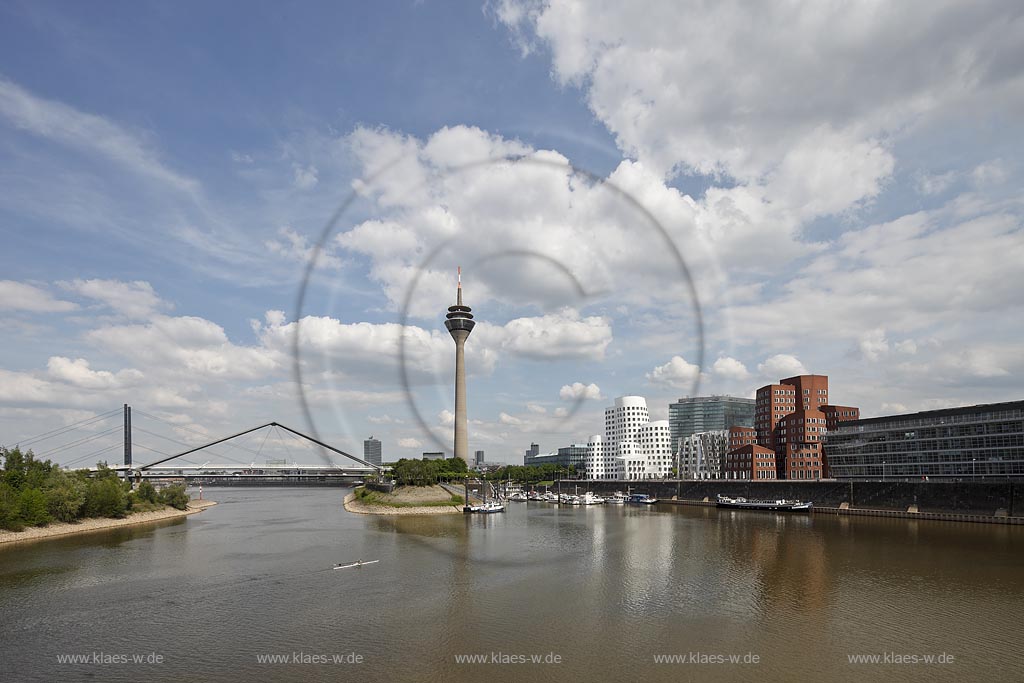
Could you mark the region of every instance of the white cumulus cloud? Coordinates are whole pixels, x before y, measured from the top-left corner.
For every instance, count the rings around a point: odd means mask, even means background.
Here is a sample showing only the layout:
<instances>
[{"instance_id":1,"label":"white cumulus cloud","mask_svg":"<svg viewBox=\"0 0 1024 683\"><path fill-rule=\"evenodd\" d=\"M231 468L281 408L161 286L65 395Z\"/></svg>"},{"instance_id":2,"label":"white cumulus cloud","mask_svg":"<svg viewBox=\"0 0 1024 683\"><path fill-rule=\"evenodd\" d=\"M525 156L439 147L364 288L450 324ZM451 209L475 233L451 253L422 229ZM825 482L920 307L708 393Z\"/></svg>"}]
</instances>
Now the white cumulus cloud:
<instances>
[{"instance_id":1,"label":"white cumulus cloud","mask_svg":"<svg viewBox=\"0 0 1024 683\"><path fill-rule=\"evenodd\" d=\"M566 385L562 386L559 393L559 397L563 400L590 400L602 398L600 387L594 383L586 384L580 382L576 382L570 385Z\"/></svg>"}]
</instances>

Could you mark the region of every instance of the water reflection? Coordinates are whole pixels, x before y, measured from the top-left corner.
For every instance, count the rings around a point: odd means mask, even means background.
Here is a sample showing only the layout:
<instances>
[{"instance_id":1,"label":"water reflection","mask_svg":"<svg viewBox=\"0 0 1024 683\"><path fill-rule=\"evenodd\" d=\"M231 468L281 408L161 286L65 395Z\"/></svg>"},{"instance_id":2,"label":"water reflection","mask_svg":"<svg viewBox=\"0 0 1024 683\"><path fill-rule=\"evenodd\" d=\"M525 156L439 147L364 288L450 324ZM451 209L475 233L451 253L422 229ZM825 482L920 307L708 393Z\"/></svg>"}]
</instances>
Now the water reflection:
<instances>
[{"instance_id":1,"label":"water reflection","mask_svg":"<svg viewBox=\"0 0 1024 683\"><path fill-rule=\"evenodd\" d=\"M514 679L516 670L455 664L454 653L558 652L565 660L559 668L530 667L530 680L684 679L698 674L652 664L652 652L755 652L765 657L755 676L764 681L855 679L845 653L911 650L964 654L970 668L951 670L957 679L1006 680L1004 672L1024 664L1018 649L1019 607L1024 601L1024 529L806 515L785 516L697 507L570 507L520 503L501 515L380 517L346 514L337 491L223 491L224 504L173 526L118 530L102 537L82 537L0 551L0 658L24 680L84 677L90 671L58 669L53 652L124 648L158 650L169 656L160 678L193 677L198 663L206 680L336 680L347 677L332 669L274 669L255 663L259 652L358 651L372 664L358 671L365 681ZM728 668L699 671L699 679L743 679L751 673ZM146 671L102 670L103 680L139 680ZM379 558L379 564L335 572L334 563Z\"/></svg>"}]
</instances>

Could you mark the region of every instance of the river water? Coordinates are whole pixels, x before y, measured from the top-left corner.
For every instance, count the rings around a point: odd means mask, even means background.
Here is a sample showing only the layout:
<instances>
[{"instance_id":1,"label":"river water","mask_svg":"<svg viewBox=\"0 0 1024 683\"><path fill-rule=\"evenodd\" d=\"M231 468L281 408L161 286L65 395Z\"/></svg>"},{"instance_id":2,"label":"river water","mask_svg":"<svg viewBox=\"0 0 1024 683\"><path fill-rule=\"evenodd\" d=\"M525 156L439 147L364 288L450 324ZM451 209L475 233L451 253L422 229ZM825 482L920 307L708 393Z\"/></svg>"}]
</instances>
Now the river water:
<instances>
[{"instance_id":1,"label":"river water","mask_svg":"<svg viewBox=\"0 0 1024 683\"><path fill-rule=\"evenodd\" d=\"M347 489L206 489L219 505L183 520L0 549L0 680L9 681L498 681L756 680L761 681L1024 681L1024 532L1022 528L814 515L793 516L675 506L570 508L538 503L512 503L507 513L487 516L374 517L350 514L340 505ZM380 560L360 568L333 570L335 563ZM881 663L849 663L858 655L877 656Z\"/></svg>"}]
</instances>

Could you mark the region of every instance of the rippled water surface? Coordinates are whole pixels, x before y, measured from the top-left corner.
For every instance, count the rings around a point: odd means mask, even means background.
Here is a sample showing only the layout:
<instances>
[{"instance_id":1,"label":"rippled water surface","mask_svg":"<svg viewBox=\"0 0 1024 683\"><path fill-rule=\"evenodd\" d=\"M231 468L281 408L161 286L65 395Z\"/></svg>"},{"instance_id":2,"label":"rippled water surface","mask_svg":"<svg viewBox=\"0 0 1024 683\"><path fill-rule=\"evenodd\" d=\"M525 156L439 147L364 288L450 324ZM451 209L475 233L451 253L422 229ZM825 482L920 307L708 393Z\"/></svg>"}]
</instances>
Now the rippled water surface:
<instances>
[{"instance_id":1,"label":"rippled water surface","mask_svg":"<svg viewBox=\"0 0 1024 683\"><path fill-rule=\"evenodd\" d=\"M881 680L1024 681L1024 528L773 514L671 506L567 508L535 503L514 504L503 515L384 518L349 514L340 505L346 490L273 489L212 489L206 494L221 504L185 520L0 549L0 680L205 681L626 681L751 680L766 681ZM848 655L901 655L954 656L945 664L850 664ZM359 560L381 560L363 568L332 570L333 564ZM120 655L163 658L160 663L120 663ZM512 663L518 656L560 659L560 663ZM757 656L758 663L716 663L713 659ZM655 663L660 655L684 655L686 662ZM487 663L458 663L461 655L483 655ZM60 663L68 654L92 657L86 663ZM362 663L329 661L353 653ZM288 663L260 661L276 654Z\"/></svg>"}]
</instances>

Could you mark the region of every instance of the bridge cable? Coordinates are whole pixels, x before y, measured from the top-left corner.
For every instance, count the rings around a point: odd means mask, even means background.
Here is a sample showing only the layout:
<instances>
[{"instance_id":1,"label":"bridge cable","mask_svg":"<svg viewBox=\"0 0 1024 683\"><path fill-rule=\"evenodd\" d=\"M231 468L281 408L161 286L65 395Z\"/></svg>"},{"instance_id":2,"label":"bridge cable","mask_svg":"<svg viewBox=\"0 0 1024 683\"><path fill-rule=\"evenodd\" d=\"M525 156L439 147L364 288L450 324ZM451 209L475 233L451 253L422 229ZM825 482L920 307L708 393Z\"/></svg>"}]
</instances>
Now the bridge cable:
<instances>
[{"instance_id":1,"label":"bridge cable","mask_svg":"<svg viewBox=\"0 0 1024 683\"><path fill-rule=\"evenodd\" d=\"M112 411L81 420L77 422L39 434L27 439L20 440L17 445L26 445L51 438L86 425L113 417L121 413L120 409Z\"/></svg>"},{"instance_id":2,"label":"bridge cable","mask_svg":"<svg viewBox=\"0 0 1024 683\"><path fill-rule=\"evenodd\" d=\"M103 432L71 442L66 443L47 451L38 454L39 457L47 457L71 448L119 431L123 428L119 425Z\"/></svg>"},{"instance_id":3,"label":"bridge cable","mask_svg":"<svg viewBox=\"0 0 1024 683\"><path fill-rule=\"evenodd\" d=\"M99 449L73 459L63 464L63 467L67 468L79 462L111 450L123 448L123 443L119 443Z\"/></svg>"},{"instance_id":4,"label":"bridge cable","mask_svg":"<svg viewBox=\"0 0 1024 683\"><path fill-rule=\"evenodd\" d=\"M182 425L178 425L141 410L135 410L134 412L163 423L176 429L183 429L193 433L206 439L210 438L209 434L203 433L197 429ZM245 447L231 441L225 442L225 444L234 448L240 449L252 454L256 454L256 452L250 448ZM178 442L184 445L189 445L182 442ZM218 456L226 458L228 456Z\"/></svg>"},{"instance_id":5,"label":"bridge cable","mask_svg":"<svg viewBox=\"0 0 1024 683\"><path fill-rule=\"evenodd\" d=\"M164 439L176 444L188 447L192 445L187 443L140 427L134 426L133 429L156 437ZM238 460L223 454L210 451L214 455L231 461L237 464L248 466L248 463ZM150 449L156 452L161 452L154 449ZM172 455L170 454L164 453L164 455Z\"/></svg>"}]
</instances>

